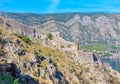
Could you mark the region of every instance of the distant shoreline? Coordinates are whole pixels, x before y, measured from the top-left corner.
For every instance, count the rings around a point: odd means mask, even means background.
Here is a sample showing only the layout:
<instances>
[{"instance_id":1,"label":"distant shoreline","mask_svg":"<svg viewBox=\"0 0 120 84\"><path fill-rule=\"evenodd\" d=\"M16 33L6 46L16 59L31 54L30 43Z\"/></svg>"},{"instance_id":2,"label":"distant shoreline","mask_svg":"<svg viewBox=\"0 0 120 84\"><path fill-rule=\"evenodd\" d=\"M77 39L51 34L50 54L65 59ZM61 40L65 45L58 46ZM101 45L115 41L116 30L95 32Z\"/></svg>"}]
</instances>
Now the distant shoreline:
<instances>
[{"instance_id":1,"label":"distant shoreline","mask_svg":"<svg viewBox=\"0 0 120 84\"><path fill-rule=\"evenodd\" d=\"M120 57L116 56L111 56L107 57L108 56L104 57L101 58L105 58L120 58Z\"/></svg>"}]
</instances>

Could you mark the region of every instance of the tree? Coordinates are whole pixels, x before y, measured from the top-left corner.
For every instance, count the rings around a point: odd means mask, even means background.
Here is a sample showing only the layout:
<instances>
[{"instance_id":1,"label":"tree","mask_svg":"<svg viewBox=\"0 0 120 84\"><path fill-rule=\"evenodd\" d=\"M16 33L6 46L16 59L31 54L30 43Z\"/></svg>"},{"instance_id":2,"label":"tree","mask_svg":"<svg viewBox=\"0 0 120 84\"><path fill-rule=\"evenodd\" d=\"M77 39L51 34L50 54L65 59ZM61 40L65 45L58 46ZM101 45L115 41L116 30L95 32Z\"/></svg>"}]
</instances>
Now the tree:
<instances>
[{"instance_id":1,"label":"tree","mask_svg":"<svg viewBox=\"0 0 120 84\"><path fill-rule=\"evenodd\" d=\"M48 39L52 40L53 38L52 34L50 33L47 34Z\"/></svg>"}]
</instances>

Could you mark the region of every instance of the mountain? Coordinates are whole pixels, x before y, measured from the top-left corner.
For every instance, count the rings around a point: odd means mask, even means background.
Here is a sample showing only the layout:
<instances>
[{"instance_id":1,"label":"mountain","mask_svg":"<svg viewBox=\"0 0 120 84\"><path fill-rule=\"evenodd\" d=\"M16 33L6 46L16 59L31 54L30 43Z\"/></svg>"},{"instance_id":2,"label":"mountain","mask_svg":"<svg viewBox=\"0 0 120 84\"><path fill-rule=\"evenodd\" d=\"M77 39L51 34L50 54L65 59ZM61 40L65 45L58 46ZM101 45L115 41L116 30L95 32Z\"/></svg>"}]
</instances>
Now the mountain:
<instances>
[{"instance_id":1,"label":"mountain","mask_svg":"<svg viewBox=\"0 0 120 84\"><path fill-rule=\"evenodd\" d=\"M30 27L26 26L23 24L13 20L9 19L2 19L1 17L0 22L1 26L0 27L0 83L3 84L53 84L105 84L118 84L120 79L119 73L111 68L108 64L104 63L102 65L100 60L98 63L94 63L92 59L92 53L90 52L79 52L79 55L77 56L70 51L70 53L62 51L62 47L60 50L59 47L55 48L52 47L52 42L56 44L56 39L59 46L60 43L66 43L64 47L69 46L68 50L75 49L73 48L77 46L76 45L71 48L69 44L74 44L71 42L67 41L60 36L59 35L59 39L54 38L57 34L58 37L59 33L57 32L51 33L51 34L46 31L44 31L44 33L41 31L43 33L41 37L38 37L42 39L35 39L36 36L32 38L29 38L29 33L32 33L30 29ZM25 30L25 33L18 33L19 30L24 32ZM52 33L52 38L53 39L49 39L50 37ZM49 38L45 39L43 38L47 36ZM15 24L16 25L16 29L14 29ZM26 28L24 31L24 27Z\"/></svg>"},{"instance_id":2,"label":"mountain","mask_svg":"<svg viewBox=\"0 0 120 84\"><path fill-rule=\"evenodd\" d=\"M119 44L120 42L120 14L113 14L95 13L87 14L77 13L59 14L41 14L23 13L7 13L1 12L0 15L3 16L6 14L7 14L8 18L11 18L24 24L33 27L33 26L35 27L47 30L48 31L53 31L60 32L62 37L67 40L70 41L78 41L81 45L86 44L94 43L107 44Z\"/></svg>"}]
</instances>

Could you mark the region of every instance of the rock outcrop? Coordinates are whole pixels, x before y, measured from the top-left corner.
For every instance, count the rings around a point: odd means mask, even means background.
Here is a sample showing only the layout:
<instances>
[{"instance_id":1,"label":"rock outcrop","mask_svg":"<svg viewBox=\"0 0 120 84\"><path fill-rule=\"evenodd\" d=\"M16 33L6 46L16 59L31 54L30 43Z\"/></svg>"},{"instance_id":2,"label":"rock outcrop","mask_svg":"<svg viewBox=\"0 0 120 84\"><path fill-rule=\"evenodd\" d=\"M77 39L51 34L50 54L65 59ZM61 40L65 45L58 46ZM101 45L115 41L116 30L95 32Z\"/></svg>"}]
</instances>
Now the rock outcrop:
<instances>
[{"instance_id":1,"label":"rock outcrop","mask_svg":"<svg viewBox=\"0 0 120 84\"><path fill-rule=\"evenodd\" d=\"M5 74L3 75L8 74L8 76L12 77L14 80L18 79L20 79L16 81L20 84L40 84L38 82L33 79L30 75L25 74L21 74L21 72L20 67L19 69L15 63L8 63L7 60L1 58L0 61L0 74ZM6 78L7 80L7 77ZM4 83L5 83L5 82L4 81ZM14 83L14 82L13 81L13 83Z\"/></svg>"}]
</instances>

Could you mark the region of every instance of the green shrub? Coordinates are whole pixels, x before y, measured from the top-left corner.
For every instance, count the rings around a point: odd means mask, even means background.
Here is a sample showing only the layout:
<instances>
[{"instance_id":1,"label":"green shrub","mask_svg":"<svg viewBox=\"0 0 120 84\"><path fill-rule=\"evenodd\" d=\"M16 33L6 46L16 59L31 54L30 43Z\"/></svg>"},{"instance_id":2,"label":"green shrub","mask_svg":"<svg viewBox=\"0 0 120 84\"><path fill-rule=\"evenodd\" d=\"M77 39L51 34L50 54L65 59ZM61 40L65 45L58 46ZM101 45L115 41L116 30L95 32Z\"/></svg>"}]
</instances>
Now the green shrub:
<instances>
[{"instance_id":1,"label":"green shrub","mask_svg":"<svg viewBox=\"0 0 120 84\"><path fill-rule=\"evenodd\" d=\"M14 84L18 84L19 79L18 77L15 81L14 79Z\"/></svg>"},{"instance_id":2,"label":"green shrub","mask_svg":"<svg viewBox=\"0 0 120 84\"><path fill-rule=\"evenodd\" d=\"M90 80L93 80L95 78L91 77L90 76Z\"/></svg>"},{"instance_id":3,"label":"green shrub","mask_svg":"<svg viewBox=\"0 0 120 84\"><path fill-rule=\"evenodd\" d=\"M52 40L53 38L52 34L50 33L47 34L48 39Z\"/></svg>"},{"instance_id":4,"label":"green shrub","mask_svg":"<svg viewBox=\"0 0 120 84\"><path fill-rule=\"evenodd\" d=\"M35 56L38 56L39 53L35 50L33 52Z\"/></svg>"},{"instance_id":5,"label":"green shrub","mask_svg":"<svg viewBox=\"0 0 120 84\"><path fill-rule=\"evenodd\" d=\"M14 79L8 74L2 73L0 75L0 82L3 81L4 81L4 84L16 84L18 83L14 83Z\"/></svg>"},{"instance_id":6,"label":"green shrub","mask_svg":"<svg viewBox=\"0 0 120 84\"><path fill-rule=\"evenodd\" d=\"M22 40L27 43L31 43L31 40L25 35L15 34L16 36Z\"/></svg>"},{"instance_id":7,"label":"green shrub","mask_svg":"<svg viewBox=\"0 0 120 84\"><path fill-rule=\"evenodd\" d=\"M0 49L0 56L4 56L6 53L4 50Z\"/></svg>"},{"instance_id":8,"label":"green shrub","mask_svg":"<svg viewBox=\"0 0 120 84\"><path fill-rule=\"evenodd\" d=\"M37 77L37 72L35 71L33 71L32 74Z\"/></svg>"},{"instance_id":9,"label":"green shrub","mask_svg":"<svg viewBox=\"0 0 120 84\"><path fill-rule=\"evenodd\" d=\"M63 44L62 46L61 44L60 48L64 48Z\"/></svg>"},{"instance_id":10,"label":"green shrub","mask_svg":"<svg viewBox=\"0 0 120 84\"><path fill-rule=\"evenodd\" d=\"M0 41L1 43L2 38L0 35Z\"/></svg>"},{"instance_id":11,"label":"green shrub","mask_svg":"<svg viewBox=\"0 0 120 84\"><path fill-rule=\"evenodd\" d=\"M24 42L29 43L31 43L31 40L26 36L22 36L22 38L21 38Z\"/></svg>"}]
</instances>

